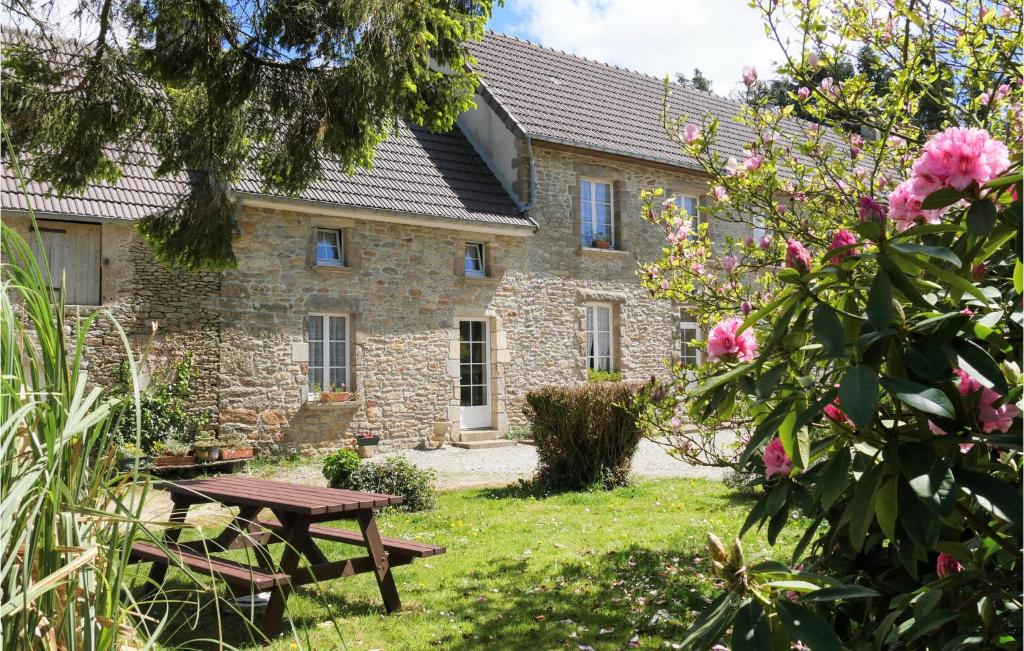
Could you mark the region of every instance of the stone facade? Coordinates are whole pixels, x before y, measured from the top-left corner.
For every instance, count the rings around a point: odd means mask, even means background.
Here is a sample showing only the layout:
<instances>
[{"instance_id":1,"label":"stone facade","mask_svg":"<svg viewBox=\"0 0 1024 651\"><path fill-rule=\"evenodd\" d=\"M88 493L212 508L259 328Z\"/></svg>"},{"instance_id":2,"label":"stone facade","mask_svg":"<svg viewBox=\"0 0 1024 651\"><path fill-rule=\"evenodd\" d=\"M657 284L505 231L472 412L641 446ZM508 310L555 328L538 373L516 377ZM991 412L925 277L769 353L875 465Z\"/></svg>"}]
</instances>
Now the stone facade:
<instances>
[{"instance_id":1,"label":"stone facade","mask_svg":"<svg viewBox=\"0 0 1024 651\"><path fill-rule=\"evenodd\" d=\"M487 324L491 427L499 433L523 424L526 392L542 385L586 382L586 304L611 304L614 367L628 380L642 380L665 371L665 360L678 355L680 306L651 299L638 283L637 264L657 258L665 241L659 229L641 219L640 190L661 187L672 193L705 196L706 180L669 169L532 143L530 159L516 156L517 189L536 193L529 213L539 230L519 236L394 223L362 217L359 210L327 210L308 205L243 203L239 211L238 268L213 275L170 270L157 262L127 221L102 223L102 299L141 350L150 338L151 321L159 325L150 350L155 356L173 357L191 350L202 373L196 407L215 412L220 434L241 434L265 445L279 445L310 453L350 445L355 433L378 434L389 447L431 446L460 438L459 321L479 319ZM342 315L347 318L349 355L348 388L357 392L354 402L323 404L309 401L309 315ZM600 179L612 184L617 250L601 250L580 246L580 178ZM114 328L101 322L87 342L97 380L108 382L122 357ZM342 232L345 267L315 265L315 234L318 227ZM465 277L462 266L466 241L485 245L486 278ZM720 240L733 225L711 224L712 237Z\"/></svg>"}]
</instances>

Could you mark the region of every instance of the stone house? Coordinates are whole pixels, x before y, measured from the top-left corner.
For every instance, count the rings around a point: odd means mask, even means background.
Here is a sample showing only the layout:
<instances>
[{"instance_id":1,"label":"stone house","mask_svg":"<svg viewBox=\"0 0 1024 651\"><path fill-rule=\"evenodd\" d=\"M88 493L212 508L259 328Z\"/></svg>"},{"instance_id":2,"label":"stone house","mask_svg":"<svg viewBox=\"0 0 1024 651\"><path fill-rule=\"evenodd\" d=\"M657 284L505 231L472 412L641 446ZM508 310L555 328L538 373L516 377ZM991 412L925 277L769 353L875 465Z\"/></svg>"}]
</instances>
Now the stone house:
<instances>
[{"instance_id":1,"label":"stone house","mask_svg":"<svg viewBox=\"0 0 1024 651\"><path fill-rule=\"evenodd\" d=\"M343 447L355 433L378 434L391 446L463 444L504 438L509 429L526 424L522 409L527 391L541 385L585 382L589 368L618 371L634 381L665 372L665 360L700 354L685 343L697 333L674 304L651 300L636 278L637 262L656 259L665 241L659 229L641 220L640 190L662 187L698 219L709 188L698 166L667 138L661 120L663 85L661 80L493 33L471 46L482 81L475 104L447 135L404 126L378 150L374 168L348 176L336 169L295 198L265 194L256 178L244 178L232 189L240 233L234 244L239 263L234 271L198 273L169 269L156 261L133 227L133 221L173 200L185 189L185 179L157 179L146 162L130 165L117 183L95 185L75 196L56 197L46 186L31 182L24 195L6 168L1 195L4 220L28 233L25 194L32 203L41 241L71 311L102 304L139 343L156 328L154 354L172 356L191 351L202 374L196 405L214 415L220 431L309 451ZM698 118L709 112L721 118L723 146L736 156L751 136L729 120L739 106L721 97L673 86L671 110ZM107 381L123 357L114 327L101 322L88 340L90 367L99 381ZM319 403L316 393L334 385L356 392L352 402ZM732 225L708 224L713 238L721 239Z\"/></svg>"}]
</instances>

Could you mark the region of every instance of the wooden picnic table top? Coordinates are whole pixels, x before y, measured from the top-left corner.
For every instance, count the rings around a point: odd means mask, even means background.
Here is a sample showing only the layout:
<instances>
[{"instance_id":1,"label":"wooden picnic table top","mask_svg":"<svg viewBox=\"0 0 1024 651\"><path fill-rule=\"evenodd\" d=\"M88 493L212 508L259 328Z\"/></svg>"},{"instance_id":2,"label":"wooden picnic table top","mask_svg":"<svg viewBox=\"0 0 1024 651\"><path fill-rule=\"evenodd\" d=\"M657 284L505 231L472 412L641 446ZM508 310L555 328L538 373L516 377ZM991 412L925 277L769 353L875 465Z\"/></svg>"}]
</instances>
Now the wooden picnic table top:
<instances>
[{"instance_id":1,"label":"wooden picnic table top","mask_svg":"<svg viewBox=\"0 0 1024 651\"><path fill-rule=\"evenodd\" d=\"M193 497L200 501L215 501L230 505L257 506L305 515L318 515L354 511L400 504L404 499L398 496L302 485L270 480L238 476L226 476L208 479L186 480L175 482L158 482L155 487L180 495Z\"/></svg>"}]
</instances>

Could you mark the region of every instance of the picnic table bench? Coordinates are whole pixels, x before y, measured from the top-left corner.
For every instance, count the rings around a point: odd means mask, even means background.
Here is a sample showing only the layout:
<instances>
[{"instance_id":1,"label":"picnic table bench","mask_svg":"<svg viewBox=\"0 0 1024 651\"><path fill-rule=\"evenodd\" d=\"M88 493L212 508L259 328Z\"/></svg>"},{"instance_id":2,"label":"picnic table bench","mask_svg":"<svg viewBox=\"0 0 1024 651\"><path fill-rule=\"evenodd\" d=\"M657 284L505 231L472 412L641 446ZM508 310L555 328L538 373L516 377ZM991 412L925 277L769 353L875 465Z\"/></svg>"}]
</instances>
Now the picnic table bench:
<instances>
[{"instance_id":1,"label":"picnic table bench","mask_svg":"<svg viewBox=\"0 0 1024 651\"><path fill-rule=\"evenodd\" d=\"M151 590L162 583L169 565L181 566L225 581L237 594L243 591L272 591L260 630L271 639L281 632L286 601L293 589L306 584L369 572L374 573L387 613L402 609L391 567L412 563L413 559L446 553L444 547L413 541L380 537L372 509L401 503L402 497L396 496L300 485L246 477L224 476L219 478L158 483L157 487L169 492L173 504L170 519L176 523L184 523L189 508L195 504L215 502L240 509L230 524L216 537L179 543L180 527L171 527L164 534L164 546L140 540L133 545L132 557L135 562L153 562L149 577ZM362 547L367 554L334 561L328 559L317 545L316 539ZM252 547L256 565L216 557L211 554ZM337 529L318 524L355 519L359 531ZM280 561L275 564L269 552L269 545L285 543ZM260 520L260 513L268 508L275 517ZM302 556L309 564L300 568Z\"/></svg>"}]
</instances>

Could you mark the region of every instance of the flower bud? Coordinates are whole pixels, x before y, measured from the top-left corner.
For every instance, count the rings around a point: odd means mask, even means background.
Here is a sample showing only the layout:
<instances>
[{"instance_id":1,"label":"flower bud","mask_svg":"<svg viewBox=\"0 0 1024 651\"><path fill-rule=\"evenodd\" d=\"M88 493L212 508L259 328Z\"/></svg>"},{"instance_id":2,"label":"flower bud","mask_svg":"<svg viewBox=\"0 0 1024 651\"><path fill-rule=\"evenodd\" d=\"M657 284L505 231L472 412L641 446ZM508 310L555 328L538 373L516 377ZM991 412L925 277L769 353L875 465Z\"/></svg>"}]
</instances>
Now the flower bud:
<instances>
[{"instance_id":1,"label":"flower bud","mask_svg":"<svg viewBox=\"0 0 1024 651\"><path fill-rule=\"evenodd\" d=\"M728 558L722 541L714 534L708 531L707 536L707 544L714 560L720 562L725 562Z\"/></svg>"},{"instance_id":2,"label":"flower bud","mask_svg":"<svg viewBox=\"0 0 1024 651\"><path fill-rule=\"evenodd\" d=\"M744 316L748 316L752 310L752 307L749 301L745 300L741 304L741 311Z\"/></svg>"}]
</instances>

